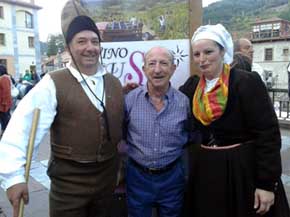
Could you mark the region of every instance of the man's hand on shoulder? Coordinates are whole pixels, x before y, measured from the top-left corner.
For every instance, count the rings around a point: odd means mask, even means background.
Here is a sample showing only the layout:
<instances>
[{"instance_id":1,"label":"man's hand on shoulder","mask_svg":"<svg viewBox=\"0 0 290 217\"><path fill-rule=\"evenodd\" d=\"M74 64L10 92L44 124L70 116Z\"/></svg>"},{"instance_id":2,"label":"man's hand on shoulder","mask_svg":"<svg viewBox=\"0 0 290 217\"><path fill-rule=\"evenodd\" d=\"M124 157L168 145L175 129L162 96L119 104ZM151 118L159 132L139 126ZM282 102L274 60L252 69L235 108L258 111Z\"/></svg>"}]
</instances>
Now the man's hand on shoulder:
<instances>
[{"instance_id":1,"label":"man's hand on shoulder","mask_svg":"<svg viewBox=\"0 0 290 217\"><path fill-rule=\"evenodd\" d=\"M128 93L139 86L139 84L137 83L126 83L124 87L123 85L123 93L126 94Z\"/></svg>"},{"instance_id":2,"label":"man's hand on shoulder","mask_svg":"<svg viewBox=\"0 0 290 217\"><path fill-rule=\"evenodd\" d=\"M8 188L6 194L7 192L7 197L11 204L13 208L13 217L18 217L21 197L24 201L24 204L27 204L29 200L28 187L26 183L18 183L20 184L16 184Z\"/></svg>"}]
</instances>

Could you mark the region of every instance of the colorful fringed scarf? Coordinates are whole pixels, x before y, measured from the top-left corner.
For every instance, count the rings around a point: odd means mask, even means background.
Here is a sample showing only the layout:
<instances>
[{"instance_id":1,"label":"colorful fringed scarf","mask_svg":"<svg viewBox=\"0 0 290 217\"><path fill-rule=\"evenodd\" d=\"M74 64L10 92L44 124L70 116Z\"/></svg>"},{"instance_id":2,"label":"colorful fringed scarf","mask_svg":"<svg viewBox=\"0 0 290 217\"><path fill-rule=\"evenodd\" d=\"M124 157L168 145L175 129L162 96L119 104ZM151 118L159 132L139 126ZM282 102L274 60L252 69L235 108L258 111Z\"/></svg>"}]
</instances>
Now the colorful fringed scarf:
<instances>
[{"instance_id":1,"label":"colorful fringed scarf","mask_svg":"<svg viewBox=\"0 0 290 217\"><path fill-rule=\"evenodd\" d=\"M193 106L192 110L195 117L204 125L209 125L213 121L219 118L224 112L227 103L228 95L228 88L230 71L230 67L228 64L224 64L223 71L214 87L208 92L206 94L205 91L206 81L204 76L202 76L199 82L194 95L193 100Z\"/></svg>"}]
</instances>

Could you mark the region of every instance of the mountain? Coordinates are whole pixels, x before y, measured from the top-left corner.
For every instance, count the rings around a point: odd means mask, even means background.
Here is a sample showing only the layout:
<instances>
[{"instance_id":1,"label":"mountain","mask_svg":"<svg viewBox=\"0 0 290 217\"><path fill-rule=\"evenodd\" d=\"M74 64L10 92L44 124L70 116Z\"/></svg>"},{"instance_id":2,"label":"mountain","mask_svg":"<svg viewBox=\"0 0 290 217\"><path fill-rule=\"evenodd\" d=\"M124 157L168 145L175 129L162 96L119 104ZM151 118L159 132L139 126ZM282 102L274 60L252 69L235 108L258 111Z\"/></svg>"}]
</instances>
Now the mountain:
<instances>
[{"instance_id":1,"label":"mountain","mask_svg":"<svg viewBox=\"0 0 290 217\"><path fill-rule=\"evenodd\" d=\"M278 17L282 19L290 20L290 8L287 0L223 0L211 4L207 7L203 8L203 24L211 24L222 23L229 31L234 32L239 35L238 37L244 36L251 31L251 23L258 19L265 19L269 18Z\"/></svg>"}]
</instances>

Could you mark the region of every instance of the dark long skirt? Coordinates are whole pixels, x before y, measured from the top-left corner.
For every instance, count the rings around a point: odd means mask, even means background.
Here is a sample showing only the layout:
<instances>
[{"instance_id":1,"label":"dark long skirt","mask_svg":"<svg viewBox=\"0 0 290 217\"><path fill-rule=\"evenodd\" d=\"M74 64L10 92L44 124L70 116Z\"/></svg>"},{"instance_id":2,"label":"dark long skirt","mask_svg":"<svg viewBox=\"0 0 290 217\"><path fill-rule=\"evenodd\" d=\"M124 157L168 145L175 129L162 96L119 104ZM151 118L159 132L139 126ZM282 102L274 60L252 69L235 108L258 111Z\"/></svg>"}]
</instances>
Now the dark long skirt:
<instances>
[{"instance_id":1,"label":"dark long skirt","mask_svg":"<svg viewBox=\"0 0 290 217\"><path fill-rule=\"evenodd\" d=\"M187 208L186 216L203 217L255 217L259 216L254 209L254 193L255 189L254 182L254 156L253 145L247 144L230 149L216 150L212 150L201 148L199 152L196 168L196 172L191 180L191 190L189 187L187 194L191 194L190 198L186 198ZM289 208L281 180L279 180L278 190L275 194L275 203L267 214L262 217L289 217L290 215ZM188 204L191 203L191 208Z\"/></svg>"}]
</instances>

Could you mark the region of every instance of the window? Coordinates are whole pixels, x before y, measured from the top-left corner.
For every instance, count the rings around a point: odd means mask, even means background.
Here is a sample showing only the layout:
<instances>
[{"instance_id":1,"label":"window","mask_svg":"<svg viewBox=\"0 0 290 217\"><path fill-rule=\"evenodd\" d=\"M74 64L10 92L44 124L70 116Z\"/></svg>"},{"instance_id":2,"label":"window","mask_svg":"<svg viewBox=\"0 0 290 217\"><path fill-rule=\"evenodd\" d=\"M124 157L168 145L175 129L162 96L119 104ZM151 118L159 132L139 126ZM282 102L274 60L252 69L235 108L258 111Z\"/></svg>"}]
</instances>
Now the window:
<instances>
[{"instance_id":1,"label":"window","mask_svg":"<svg viewBox=\"0 0 290 217\"><path fill-rule=\"evenodd\" d=\"M280 27L280 23L274 23L273 25L273 29L276 30L278 29L279 31Z\"/></svg>"},{"instance_id":2,"label":"window","mask_svg":"<svg viewBox=\"0 0 290 217\"><path fill-rule=\"evenodd\" d=\"M260 33L260 37L263 38L270 38L271 36L271 30L262 30Z\"/></svg>"},{"instance_id":3,"label":"window","mask_svg":"<svg viewBox=\"0 0 290 217\"><path fill-rule=\"evenodd\" d=\"M267 30L271 30L272 28L272 24L262 24L260 27L260 28L262 31Z\"/></svg>"},{"instance_id":4,"label":"window","mask_svg":"<svg viewBox=\"0 0 290 217\"><path fill-rule=\"evenodd\" d=\"M7 60L5 59L0 59L0 65L3 65L7 67Z\"/></svg>"},{"instance_id":5,"label":"window","mask_svg":"<svg viewBox=\"0 0 290 217\"><path fill-rule=\"evenodd\" d=\"M272 36L275 37L279 37L280 33L280 25L281 27L280 23L273 23L273 29Z\"/></svg>"},{"instance_id":6,"label":"window","mask_svg":"<svg viewBox=\"0 0 290 217\"><path fill-rule=\"evenodd\" d=\"M280 34L280 30L278 29L273 29L272 35L274 36L272 37L279 37Z\"/></svg>"},{"instance_id":7,"label":"window","mask_svg":"<svg viewBox=\"0 0 290 217\"><path fill-rule=\"evenodd\" d=\"M260 30L259 26L253 26L253 32L259 32Z\"/></svg>"},{"instance_id":8,"label":"window","mask_svg":"<svg viewBox=\"0 0 290 217\"><path fill-rule=\"evenodd\" d=\"M0 45L1 45L5 46L6 42L5 44L5 34L4 33L0 33Z\"/></svg>"},{"instance_id":9,"label":"window","mask_svg":"<svg viewBox=\"0 0 290 217\"><path fill-rule=\"evenodd\" d=\"M26 28L33 28L33 18L32 14L31 14L27 12L25 12L25 24Z\"/></svg>"},{"instance_id":10,"label":"window","mask_svg":"<svg viewBox=\"0 0 290 217\"><path fill-rule=\"evenodd\" d=\"M252 35L254 40L255 39L260 38L260 36L259 32L254 32Z\"/></svg>"},{"instance_id":11,"label":"window","mask_svg":"<svg viewBox=\"0 0 290 217\"><path fill-rule=\"evenodd\" d=\"M28 39L28 47L30 48L34 48L34 37L29 36Z\"/></svg>"},{"instance_id":12,"label":"window","mask_svg":"<svg viewBox=\"0 0 290 217\"><path fill-rule=\"evenodd\" d=\"M265 51L265 59L266 61L270 61L273 60L273 49L271 48L266 48Z\"/></svg>"},{"instance_id":13,"label":"window","mask_svg":"<svg viewBox=\"0 0 290 217\"><path fill-rule=\"evenodd\" d=\"M252 35L253 39L256 39L260 37L260 26L253 26L252 31L253 31Z\"/></svg>"},{"instance_id":14,"label":"window","mask_svg":"<svg viewBox=\"0 0 290 217\"><path fill-rule=\"evenodd\" d=\"M288 56L289 54L289 49L288 48L284 48L282 54L284 56Z\"/></svg>"},{"instance_id":15,"label":"window","mask_svg":"<svg viewBox=\"0 0 290 217\"><path fill-rule=\"evenodd\" d=\"M0 6L0 18L4 18L4 11L3 6Z\"/></svg>"}]
</instances>

